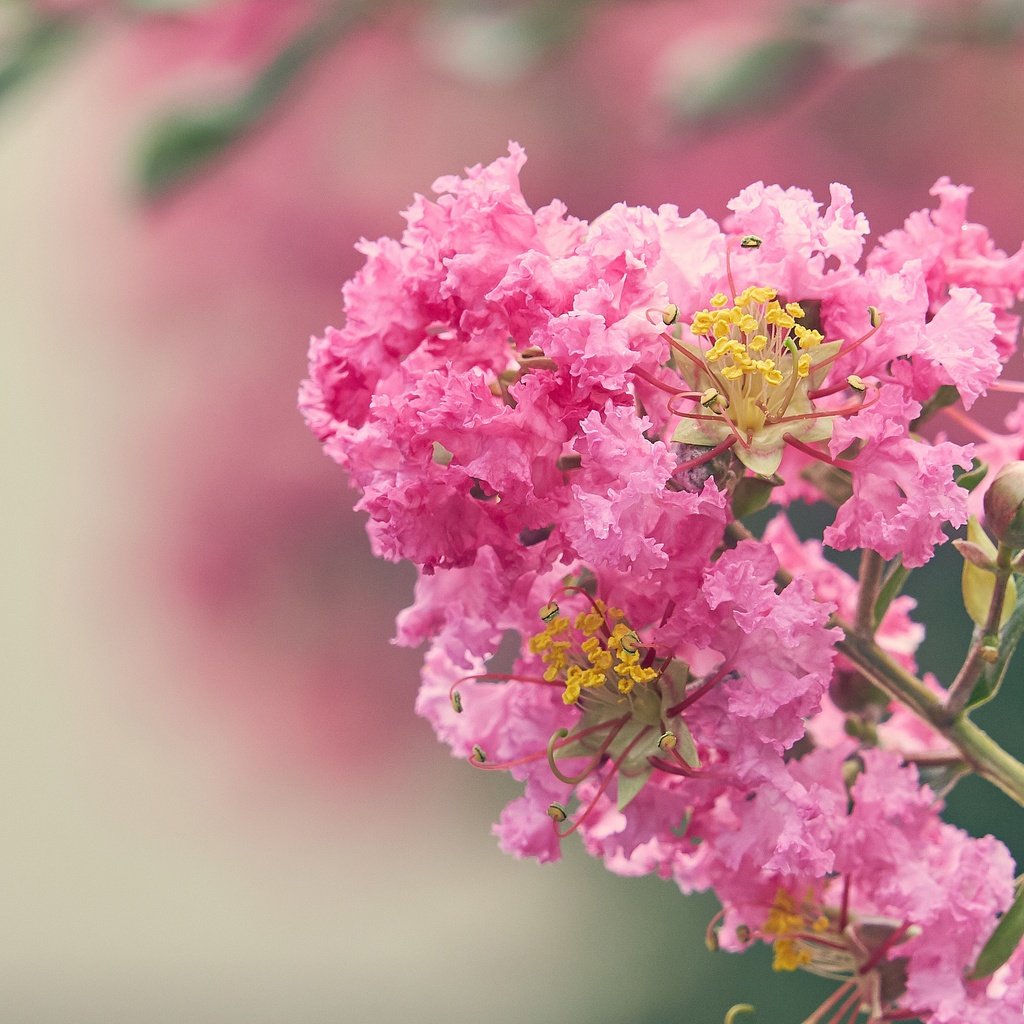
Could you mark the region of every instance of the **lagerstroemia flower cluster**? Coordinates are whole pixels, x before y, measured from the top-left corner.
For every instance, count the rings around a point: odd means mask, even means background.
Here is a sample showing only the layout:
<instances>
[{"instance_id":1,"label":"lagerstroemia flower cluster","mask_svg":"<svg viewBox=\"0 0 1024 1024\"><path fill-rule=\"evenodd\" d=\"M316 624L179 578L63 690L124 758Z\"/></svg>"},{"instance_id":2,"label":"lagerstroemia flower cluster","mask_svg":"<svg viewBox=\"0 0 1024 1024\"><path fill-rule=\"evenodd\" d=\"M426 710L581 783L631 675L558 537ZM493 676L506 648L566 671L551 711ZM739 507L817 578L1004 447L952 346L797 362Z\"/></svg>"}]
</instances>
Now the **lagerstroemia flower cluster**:
<instances>
[{"instance_id":1,"label":"lagerstroemia flower cluster","mask_svg":"<svg viewBox=\"0 0 1024 1024\"><path fill-rule=\"evenodd\" d=\"M966 215L967 188L937 183L938 208L914 214L864 256L868 225L845 186L834 184L824 208L805 190L755 184L742 190L721 225L703 213L617 205L588 225L556 202L534 211L519 191L523 151L513 144L507 157L435 183L436 200L416 197L401 238L360 243L367 264L344 288L346 324L313 341L300 403L311 429L360 490L375 552L419 566L415 603L398 620L400 643L428 643L418 708L456 755L482 769L508 771L525 785L494 828L504 850L551 861L570 832L618 874L660 873L687 891L713 889L724 908L712 929L716 944L731 950L770 941L780 969L804 968L837 978L836 991L815 1021L923 1019L938 1024L1020 1021L1024 1003L1024 958L1016 954L996 974L970 981L967 974L1013 896L1014 863L997 839L975 839L942 821L938 766L952 759L946 737L879 693L838 646L844 621L865 620L862 585L824 559L820 542L801 542L781 511L757 540L739 522L752 507L826 497L837 507L823 542L904 571L926 563L951 529L966 524L971 498L960 478L975 465L975 447L920 433L943 410L976 430L990 466L1020 457L1019 447L974 424L966 410L997 384L1019 330L1010 308L1024 290L1024 250L1009 258ZM867 627L877 648L908 672L924 631L910 619L912 599L898 596ZM502 672L490 661L509 630L522 641L516 663Z\"/></svg>"}]
</instances>

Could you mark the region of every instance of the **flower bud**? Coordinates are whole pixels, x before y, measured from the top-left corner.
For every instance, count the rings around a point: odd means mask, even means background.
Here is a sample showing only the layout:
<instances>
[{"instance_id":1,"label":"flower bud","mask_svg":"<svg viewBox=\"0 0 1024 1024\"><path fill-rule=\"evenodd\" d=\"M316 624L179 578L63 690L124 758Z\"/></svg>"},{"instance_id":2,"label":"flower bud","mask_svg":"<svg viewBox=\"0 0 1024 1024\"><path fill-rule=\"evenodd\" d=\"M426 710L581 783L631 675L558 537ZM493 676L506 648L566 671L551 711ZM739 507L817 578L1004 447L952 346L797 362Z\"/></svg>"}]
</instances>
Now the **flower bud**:
<instances>
[{"instance_id":1,"label":"flower bud","mask_svg":"<svg viewBox=\"0 0 1024 1024\"><path fill-rule=\"evenodd\" d=\"M1024 462L1010 462L1001 469L992 482L984 497L985 526L998 541L1015 549L1024 548Z\"/></svg>"}]
</instances>

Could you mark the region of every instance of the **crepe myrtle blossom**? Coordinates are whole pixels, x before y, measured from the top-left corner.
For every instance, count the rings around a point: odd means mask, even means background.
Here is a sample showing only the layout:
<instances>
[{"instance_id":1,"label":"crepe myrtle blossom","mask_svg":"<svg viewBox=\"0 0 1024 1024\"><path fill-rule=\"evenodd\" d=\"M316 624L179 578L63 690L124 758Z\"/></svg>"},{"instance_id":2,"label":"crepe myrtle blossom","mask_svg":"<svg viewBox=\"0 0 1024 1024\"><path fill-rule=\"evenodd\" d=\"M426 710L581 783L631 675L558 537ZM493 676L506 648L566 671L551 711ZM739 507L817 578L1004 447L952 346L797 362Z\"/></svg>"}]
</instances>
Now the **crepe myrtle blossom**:
<instances>
[{"instance_id":1,"label":"crepe myrtle blossom","mask_svg":"<svg viewBox=\"0 0 1024 1024\"><path fill-rule=\"evenodd\" d=\"M482 769L508 771L527 782L525 795L505 810L496 830L505 850L550 861L559 855L559 839L574 831L587 832L611 807L627 816L634 843L644 842L677 825L684 807L706 806L709 798L731 787L747 791L772 779L791 747L803 736L805 719L817 712L831 676L836 630L825 627L830 607L816 600L811 586L798 580L780 594L775 589L776 560L767 547L748 540L710 565L693 591L658 621L639 620L631 609L645 607L619 582L615 606L592 594L584 582L559 586L535 618L527 648L510 675L494 675L477 659L477 671L461 673L440 641L428 653L418 706L456 753ZM532 627L510 615L501 621L527 634Z\"/></svg>"},{"instance_id":2,"label":"crepe myrtle blossom","mask_svg":"<svg viewBox=\"0 0 1024 1024\"><path fill-rule=\"evenodd\" d=\"M1000 978L967 979L976 958L1014 895L1013 863L1004 845L990 836L976 839L939 819L940 804L929 787L920 785L916 770L890 752L863 750L858 754L855 781L836 769L837 751L817 751L791 767L795 777L832 790L837 799L819 801L827 825L816 834L824 836L833 861L827 874L786 877L775 871L730 872L719 889L724 905L716 938L719 945L739 950L758 938L774 945L776 970L805 970L834 979L840 984L808 1020L820 1024L865 1016L868 1022L920 1019L928 1024L971 1024L1019 1021L1024 1003L1019 965L1009 965Z\"/></svg>"},{"instance_id":3,"label":"crepe myrtle blossom","mask_svg":"<svg viewBox=\"0 0 1024 1024\"><path fill-rule=\"evenodd\" d=\"M858 266L868 228L845 186L834 185L825 210L804 190L754 184L732 201L724 229L702 213L618 205L587 225L555 202L534 211L523 198L517 176L526 156L513 143L508 156L436 182L437 201L416 197L402 237L360 243L367 264L344 288L345 325L313 340L300 404L311 428L360 489L376 551L389 559L408 558L426 571L470 565L486 547L495 551L510 573L582 557L663 568L666 559L633 525L621 531L609 509L608 472L642 520L681 500L665 493L731 491L745 474L776 482L781 501L806 492L798 476L811 459L833 463L853 473L855 499L828 539L844 546L864 546L918 565L929 558L945 524L963 525L966 499L952 474L970 461L970 449L951 444L935 449L911 432L916 407L942 383L957 388L967 404L987 389L1001 372L993 302L1011 299L1013 268L995 252L985 257L1003 284L985 294L957 284L937 312L930 311L927 272L919 257L896 269ZM857 495L885 495L886 531L861 515ZM620 437L615 453L633 465L611 462L601 433ZM865 451L884 435L883 454Z\"/></svg>"},{"instance_id":4,"label":"crepe myrtle blossom","mask_svg":"<svg viewBox=\"0 0 1024 1024\"><path fill-rule=\"evenodd\" d=\"M922 565L967 516L968 493L957 475L973 467L974 447L921 434L940 408L957 419L1000 381L1021 259L1005 256L963 218L964 191L939 183L940 211L918 215L863 260L868 226L845 186L834 184L825 208L804 190L757 183L740 192L721 226L703 213L618 205L586 224L556 202L533 211L518 187L523 150L511 143L508 157L435 182L436 200L415 197L401 238L360 242L366 265L343 289L346 323L313 340L299 405L326 452L350 472L376 553L417 565L416 602L399 617L397 642L428 645L417 708L453 752L479 770L508 772L524 786L493 828L505 851L551 862L572 833L614 873L671 877L683 891L713 890L724 905L715 942L730 949L771 941L779 968L816 970L839 980L837 991L806 1024L921 1019L943 1024L1020 1019L1022 982L1019 957L986 980L964 980L1013 894L1013 862L995 839L972 839L940 820L938 792L970 762L941 717L943 689L912 677L914 717L873 686L912 674L922 629L910 620L911 600L889 594L881 608L882 560L903 571ZM778 517L757 540L740 522L752 506L826 495L838 508L823 543L864 552L859 587ZM977 679L964 669L957 681L966 693Z\"/></svg>"},{"instance_id":5,"label":"crepe myrtle blossom","mask_svg":"<svg viewBox=\"0 0 1024 1024\"><path fill-rule=\"evenodd\" d=\"M972 966L1014 894L1014 865L1004 845L990 836L976 839L940 820L941 802L897 753L865 749L848 737L842 743L778 764L755 791L724 787L695 804L667 790L644 789L627 813L641 821L661 816L660 827L639 838L610 804L591 822L585 838L589 850L621 873L657 872L676 881L684 891L712 889L723 906L708 925L710 946L740 952L759 940L773 945L776 971L803 970L835 980L836 988L803 1024L833 1024L864 1019L865 1024L919 1019L930 1024L1010 1024L1024 1013L1024 989L1018 957L997 976L968 980ZM675 828L663 824L677 814Z\"/></svg>"}]
</instances>

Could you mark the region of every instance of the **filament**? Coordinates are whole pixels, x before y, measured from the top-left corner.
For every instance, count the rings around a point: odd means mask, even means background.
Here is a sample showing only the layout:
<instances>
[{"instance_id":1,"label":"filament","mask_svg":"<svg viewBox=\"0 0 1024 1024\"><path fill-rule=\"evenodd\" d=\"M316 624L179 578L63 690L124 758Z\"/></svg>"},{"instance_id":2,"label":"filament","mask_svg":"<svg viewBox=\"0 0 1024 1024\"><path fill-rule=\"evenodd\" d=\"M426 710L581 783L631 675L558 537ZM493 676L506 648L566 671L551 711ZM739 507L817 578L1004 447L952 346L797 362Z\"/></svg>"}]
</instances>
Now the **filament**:
<instances>
[{"instance_id":1,"label":"filament","mask_svg":"<svg viewBox=\"0 0 1024 1024\"><path fill-rule=\"evenodd\" d=\"M641 738L651 731L651 726L646 726L633 738L623 751L621 755L611 763L611 769L603 781L585 809L568 830L563 832L558 829L558 822L554 822L554 827L560 838L564 838L576 831L593 811L599 799L607 790L611 782L616 776L626 758Z\"/></svg>"},{"instance_id":2,"label":"filament","mask_svg":"<svg viewBox=\"0 0 1024 1024\"><path fill-rule=\"evenodd\" d=\"M723 665L717 672L666 712L666 718L675 717L698 700L718 683L727 675L729 670Z\"/></svg>"},{"instance_id":3,"label":"filament","mask_svg":"<svg viewBox=\"0 0 1024 1024\"><path fill-rule=\"evenodd\" d=\"M796 438L791 433L787 432L783 434L784 442L804 453L831 466L836 466L837 462L824 453L801 441Z\"/></svg>"},{"instance_id":4,"label":"filament","mask_svg":"<svg viewBox=\"0 0 1024 1024\"><path fill-rule=\"evenodd\" d=\"M729 449L735 445L739 439L738 436L730 436L714 447L709 449L703 454L678 465L672 473L673 478L678 473L687 471L710 461L723 452Z\"/></svg>"},{"instance_id":5,"label":"filament","mask_svg":"<svg viewBox=\"0 0 1024 1024\"><path fill-rule=\"evenodd\" d=\"M571 786L575 786L591 774L600 764L614 739L629 720L628 714L617 720L606 722L570 736L569 730L561 729L552 734L547 747L546 754L550 769L557 779ZM609 734L603 741L583 771L574 776L569 776L561 772L555 758L555 750L577 740L588 734L610 726Z\"/></svg>"}]
</instances>

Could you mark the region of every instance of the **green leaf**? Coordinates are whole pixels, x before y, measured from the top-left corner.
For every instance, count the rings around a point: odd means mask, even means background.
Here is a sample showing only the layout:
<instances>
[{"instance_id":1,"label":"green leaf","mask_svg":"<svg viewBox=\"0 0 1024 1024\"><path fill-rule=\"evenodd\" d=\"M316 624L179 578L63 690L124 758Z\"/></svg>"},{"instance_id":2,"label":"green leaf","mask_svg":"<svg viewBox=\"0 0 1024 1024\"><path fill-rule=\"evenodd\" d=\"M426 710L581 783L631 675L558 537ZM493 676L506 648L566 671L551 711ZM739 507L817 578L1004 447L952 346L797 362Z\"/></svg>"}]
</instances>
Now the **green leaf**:
<instances>
[{"instance_id":1,"label":"green leaf","mask_svg":"<svg viewBox=\"0 0 1024 1024\"><path fill-rule=\"evenodd\" d=\"M910 425L911 431L916 431L935 413L957 402L960 398L958 390L952 385L941 385L930 399L925 402L919 415Z\"/></svg>"},{"instance_id":2,"label":"green leaf","mask_svg":"<svg viewBox=\"0 0 1024 1024\"><path fill-rule=\"evenodd\" d=\"M676 113L680 121L687 124L721 121L744 114L762 111L779 105L804 86L810 78L818 74L824 65L825 49L819 42L803 38L783 36L759 43L741 52L730 60L726 58L711 73L689 80L675 102Z\"/></svg>"},{"instance_id":3,"label":"green leaf","mask_svg":"<svg viewBox=\"0 0 1024 1024\"><path fill-rule=\"evenodd\" d=\"M992 934L981 951L976 963L968 975L969 979L979 979L991 975L1009 959L1024 936L1024 885L1018 884L1014 902L1001 918Z\"/></svg>"},{"instance_id":4,"label":"green leaf","mask_svg":"<svg viewBox=\"0 0 1024 1024\"><path fill-rule=\"evenodd\" d=\"M911 571L902 564L901 556L897 556L893 562L884 580L873 610L873 620L876 625L881 622L892 602L900 593Z\"/></svg>"},{"instance_id":5,"label":"green leaf","mask_svg":"<svg viewBox=\"0 0 1024 1024\"><path fill-rule=\"evenodd\" d=\"M171 112L152 124L140 147L138 177L145 199L156 199L190 178L246 135L266 117L313 62L362 16L368 8L368 3L353 2L330 8L327 14L304 28L261 70L240 95L224 101Z\"/></svg>"},{"instance_id":6,"label":"green leaf","mask_svg":"<svg viewBox=\"0 0 1024 1024\"><path fill-rule=\"evenodd\" d=\"M128 10L144 14L170 14L199 9L212 6L214 0L122 0L122 6L126 7Z\"/></svg>"},{"instance_id":7,"label":"green leaf","mask_svg":"<svg viewBox=\"0 0 1024 1024\"><path fill-rule=\"evenodd\" d=\"M79 19L65 15L57 15L49 18L33 20L8 44L0 64L0 98L4 97L57 59L79 33Z\"/></svg>"},{"instance_id":8,"label":"green leaf","mask_svg":"<svg viewBox=\"0 0 1024 1024\"><path fill-rule=\"evenodd\" d=\"M175 185L207 164L247 131L250 120L236 108L225 108L172 114L157 125L144 149L140 173L141 183L146 196L152 198L165 193Z\"/></svg>"},{"instance_id":9,"label":"green leaf","mask_svg":"<svg viewBox=\"0 0 1024 1024\"><path fill-rule=\"evenodd\" d=\"M989 468L988 464L975 457L972 461L972 468L964 472L957 476L955 481L957 485L971 493L981 482L988 473Z\"/></svg>"}]
</instances>

